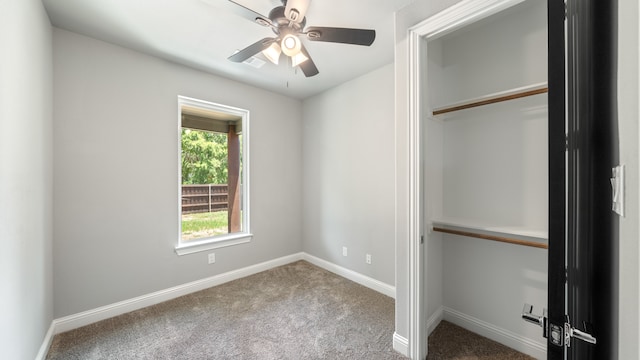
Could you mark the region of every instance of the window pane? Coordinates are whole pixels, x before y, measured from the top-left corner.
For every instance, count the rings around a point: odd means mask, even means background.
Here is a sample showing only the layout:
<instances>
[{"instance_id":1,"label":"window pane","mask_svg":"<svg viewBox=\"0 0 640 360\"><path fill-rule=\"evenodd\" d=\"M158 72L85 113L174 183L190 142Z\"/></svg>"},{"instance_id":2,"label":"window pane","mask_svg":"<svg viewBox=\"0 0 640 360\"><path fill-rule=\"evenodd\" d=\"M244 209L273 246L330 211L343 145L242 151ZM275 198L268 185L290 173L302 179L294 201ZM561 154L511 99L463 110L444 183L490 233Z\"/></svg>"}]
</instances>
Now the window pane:
<instances>
[{"instance_id":1,"label":"window pane","mask_svg":"<svg viewBox=\"0 0 640 360\"><path fill-rule=\"evenodd\" d=\"M181 128L181 168L182 188L181 241L187 241L201 239L242 231L241 196L241 137L235 134L234 127L230 126L229 133L224 133L185 128Z\"/></svg>"}]
</instances>

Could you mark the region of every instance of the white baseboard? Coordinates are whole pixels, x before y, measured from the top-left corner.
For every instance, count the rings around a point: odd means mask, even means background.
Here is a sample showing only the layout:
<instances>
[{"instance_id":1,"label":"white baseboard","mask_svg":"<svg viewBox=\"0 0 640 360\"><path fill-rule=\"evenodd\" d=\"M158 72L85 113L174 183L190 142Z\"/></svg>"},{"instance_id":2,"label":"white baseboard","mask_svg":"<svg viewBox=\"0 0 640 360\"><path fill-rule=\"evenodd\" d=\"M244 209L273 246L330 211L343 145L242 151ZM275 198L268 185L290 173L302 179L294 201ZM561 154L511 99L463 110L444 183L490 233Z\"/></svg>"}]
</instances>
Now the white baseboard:
<instances>
[{"instance_id":1,"label":"white baseboard","mask_svg":"<svg viewBox=\"0 0 640 360\"><path fill-rule=\"evenodd\" d=\"M443 307L443 319L490 339L498 342L516 350L541 360L547 358L546 344L525 337L468 315L447 307Z\"/></svg>"},{"instance_id":2,"label":"white baseboard","mask_svg":"<svg viewBox=\"0 0 640 360\"><path fill-rule=\"evenodd\" d=\"M393 349L397 352L403 355L408 357L409 355L409 347L408 340L394 332L393 337Z\"/></svg>"},{"instance_id":3,"label":"white baseboard","mask_svg":"<svg viewBox=\"0 0 640 360\"><path fill-rule=\"evenodd\" d=\"M55 328L54 323L52 322L46 334L42 344L36 356L35 360L45 360L53 339Z\"/></svg>"},{"instance_id":4,"label":"white baseboard","mask_svg":"<svg viewBox=\"0 0 640 360\"><path fill-rule=\"evenodd\" d=\"M248 276L303 259L302 253L298 253L243 268L170 288L101 307L53 320L54 334L56 334L78 328L84 326L119 315L163 302L198 291Z\"/></svg>"},{"instance_id":5,"label":"white baseboard","mask_svg":"<svg viewBox=\"0 0 640 360\"><path fill-rule=\"evenodd\" d=\"M439 323L443 320L444 314L444 308L445 307L441 306L428 318L427 323L427 334L430 335L435 329Z\"/></svg>"},{"instance_id":6,"label":"white baseboard","mask_svg":"<svg viewBox=\"0 0 640 360\"><path fill-rule=\"evenodd\" d=\"M340 266L306 253L302 253L303 255L302 259L311 263L317 266L341 276L357 283L395 299L395 294L396 292L395 287L377 280Z\"/></svg>"}]
</instances>

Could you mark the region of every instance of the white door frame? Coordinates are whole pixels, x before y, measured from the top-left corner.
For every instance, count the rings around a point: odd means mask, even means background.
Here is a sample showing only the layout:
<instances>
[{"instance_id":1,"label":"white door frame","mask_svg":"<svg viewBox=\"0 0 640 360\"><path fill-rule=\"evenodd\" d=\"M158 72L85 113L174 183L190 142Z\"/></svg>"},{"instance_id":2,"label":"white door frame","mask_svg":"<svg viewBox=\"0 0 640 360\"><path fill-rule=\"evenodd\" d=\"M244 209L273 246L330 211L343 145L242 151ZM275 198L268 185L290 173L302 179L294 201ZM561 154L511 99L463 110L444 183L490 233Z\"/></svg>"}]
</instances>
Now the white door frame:
<instances>
[{"instance_id":1,"label":"white door frame","mask_svg":"<svg viewBox=\"0 0 640 360\"><path fill-rule=\"evenodd\" d=\"M409 95L409 215L409 302L409 354L412 359L423 359L427 356L426 311L428 284L423 283L424 279L422 270L426 265L426 246L421 246L421 238L424 234L424 217L423 204L424 200L423 157L423 126L422 122L431 111L428 106L428 102L423 102L427 94L428 75L426 67L427 51L427 42L438 38L524 1L526 0L464 0L440 12L409 29L408 39L409 45L409 69L408 73Z\"/></svg>"}]
</instances>

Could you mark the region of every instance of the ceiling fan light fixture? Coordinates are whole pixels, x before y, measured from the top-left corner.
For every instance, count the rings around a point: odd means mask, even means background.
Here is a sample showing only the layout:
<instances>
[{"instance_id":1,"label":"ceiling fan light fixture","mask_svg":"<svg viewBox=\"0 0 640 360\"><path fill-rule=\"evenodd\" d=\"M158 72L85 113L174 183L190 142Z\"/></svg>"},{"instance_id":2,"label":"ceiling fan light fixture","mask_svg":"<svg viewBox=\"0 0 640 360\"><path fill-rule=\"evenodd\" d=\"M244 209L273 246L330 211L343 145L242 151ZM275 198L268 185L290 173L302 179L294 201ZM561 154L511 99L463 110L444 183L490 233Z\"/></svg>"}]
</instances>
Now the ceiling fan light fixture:
<instances>
[{"instance_id":1,"label":"ceiling fan light fixture","mask_svg":"<svg viewBox=\"0 0 640 360\"><path fill-rule=\"evenodd\" d=\"M307 56L306 56L301 52L300 52L294 56L291 57L292 61L292 67L295 67L303 63L309 59Z\"/></svg>"},{"instance_id":2,"label":"ceiling fan light fixture","mask_svg":"<svg viewBox=\"0 0 640 360\"><path fill-rule=\"evenodd\" d=\"M299 39L295 36L291 34L286 34L283 38L281 42L282 53L283 52L288 56L292 57L298 54L301 50L301 43Z\"/></svg>"},{"instance_id":3,"label":"ceiling fan light fixture","mask_svg":"<svg viewBox=\"0 0 640 360\"><path fill-rule=\"evenodd\" d=\"M282 51L279 44L276 41L272 44L266 49L262 51L263 54L268 60L277 65Z\"/></svg>"},{"instance_id":4,"label":"ceiling fan light fixture","mask_svg":"<svg viewBox=\"0 0 640 360\"><path fill-rule=\"evenodd\" d=\"M227 59L237 63L251 61L252 65L258 61L264 64L267 60L277 65L283 53L290 58L293 67L299 67L306 77L316 76L319 72L312 58L302 43L302 36L306 36L307 40L314 42L337 43L364 46L372 45L376 37L376 31L371 29L348 28L319 26L306 27L306 13L312 0L281 0L283 6L277 6L270 11L268 16L264 16L259 13L241 4L236 0L227 0L237 6L236 11L249 20L269 28L275 33L275 37L267 37L252 44ZM258 58L254 56L260 53L264 54Z\"/></svg>"}]
</instances>

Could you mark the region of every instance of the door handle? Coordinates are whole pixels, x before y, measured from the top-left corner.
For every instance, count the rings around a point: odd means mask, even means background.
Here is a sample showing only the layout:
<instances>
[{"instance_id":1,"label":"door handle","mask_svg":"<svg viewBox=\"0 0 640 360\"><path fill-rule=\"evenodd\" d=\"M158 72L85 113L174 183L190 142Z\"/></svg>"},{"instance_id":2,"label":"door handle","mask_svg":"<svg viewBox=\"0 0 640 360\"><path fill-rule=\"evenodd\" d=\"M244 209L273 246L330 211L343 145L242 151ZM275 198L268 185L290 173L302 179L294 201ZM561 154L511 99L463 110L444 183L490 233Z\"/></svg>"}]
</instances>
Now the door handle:
<instances>
[{"instance_id":1,"label":"door handle","mask_svg":"<svg viewBox=\"0 0 640 360\"><path fill-rule=\"evenodd\" d=\"M571 336L581 340L592 344L596 344L596 338L592 336L592 335L577 329L572 329L572 333Z\"/></svg>"},{"instance_id":2,"label":"door handle","mask_svg":"<svg viewBox=\"0 0 640 360\"><path fill-rule=\"evenodd\" d=\"M547 309L543 309L543 315L537 315L533 314L533 306L525 303L521 315L523 320L537 325L543 328L543 337L547 338L548 332L548 316Z\"/></svg>"},{"instance_id":3,"label":"door handle","mask_svg":"<svg viewBox=\"0 0 640 360\"><path fill-rule=\"evenodd\" d=\"M588 343L592 344L596 344L597 342L596 338L590 334L586 332L573 328L568 321L565 324L565 346L570 347L571 342L571 338L575 338Z\"/></svg>"}]
</instances>

